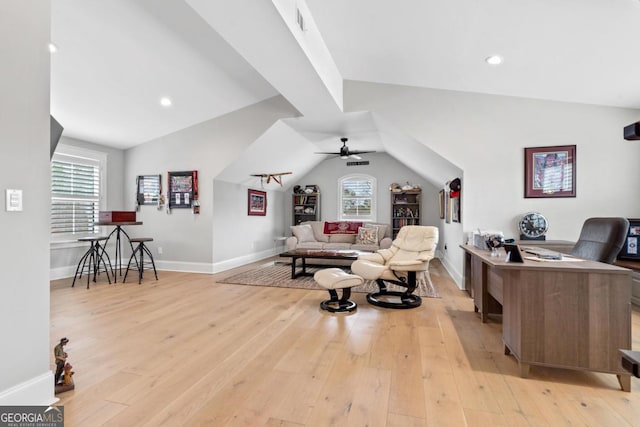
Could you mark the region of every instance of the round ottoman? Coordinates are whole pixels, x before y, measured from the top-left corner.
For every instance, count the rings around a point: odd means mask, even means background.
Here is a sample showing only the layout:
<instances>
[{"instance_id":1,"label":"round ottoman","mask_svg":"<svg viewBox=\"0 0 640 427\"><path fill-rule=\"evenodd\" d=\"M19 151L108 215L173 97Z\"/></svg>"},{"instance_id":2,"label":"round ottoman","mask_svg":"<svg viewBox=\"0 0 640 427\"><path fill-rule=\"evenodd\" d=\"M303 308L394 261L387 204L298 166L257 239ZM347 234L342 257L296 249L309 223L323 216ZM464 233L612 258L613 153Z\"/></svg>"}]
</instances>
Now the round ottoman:
<instances>
[{"instance_id":1,"label":"round ottoman","mask_svg":"<svg viewBox=\"0 0 640 427\"><path fill-rule=\"evenodd\" d=\"M350 312L356 310L357 306L355 302L349 300L351 293L351 287L362 285L363 279L359 276L348 273L339 268L331 268L318 271L314 275L314 280L321 286L327 289L331 298L320 303L321 309L331 312ZM339 299L336 289L342 289L342 297Z\"/></svg>"}]
</instances>

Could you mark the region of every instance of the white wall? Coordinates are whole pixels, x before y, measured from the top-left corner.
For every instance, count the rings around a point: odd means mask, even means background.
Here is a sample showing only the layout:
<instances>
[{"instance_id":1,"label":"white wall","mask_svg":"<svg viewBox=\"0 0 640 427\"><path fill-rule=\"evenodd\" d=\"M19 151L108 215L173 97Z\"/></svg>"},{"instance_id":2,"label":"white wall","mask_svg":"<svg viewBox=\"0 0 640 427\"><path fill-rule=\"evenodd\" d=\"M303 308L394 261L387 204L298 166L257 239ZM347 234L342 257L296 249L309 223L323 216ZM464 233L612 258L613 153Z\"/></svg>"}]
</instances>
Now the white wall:
<instances>
[{"instance_id":1,"label":"white wall","mask_svg":"<svg viewBox=\"0 0 640 427\"><path fill-rule=\"evenodd\" d=\"M125 206L123 189L124 187L124 151L119 149L104 146L65 136L63 131L63 134L58 145L57 150L63 145L78 147L104 153L107 155L107 189L105 210L123 210ZM73 276L78 261L88 248L88 244L70 243L53 243L51 246L50 263L51 279L57 279L65 277ZM110 252L115 252L115 245L112 240L109 244ZM103 233L108 233L112 230L104 226Z\"/></svg>"},{"instance_id":2,"label":"white wall","mask_svg":"<svg viewBox=\"0 0 640 427\"><path fill-rule=\"evenodd\" d=\"M283 192L264 189L258 187L250 187L255 190L265 191L267 195L267 211L265 216L248 216L248 187L238 184L215 180L214 184L213 205L213 253L214 271L221 271L251 262L265 257L274 255L274 237L285 236L285 198Z\"/></svg>"},{"instance_id":3,"label":"white wall","mask_svg":"<svg viewBox=\"0 0 640 427\"><path fill-rule=\"evenodd\" d=\"M303 186L315 184L319 186L321 197L321 220L336 221L338 213L338 179L347 174L366 174L376 177L377 183L376 193L377 199L376 211L377 217L376 222L391 224L391 211L389 185L394 182L403 185L408 181L412 185L418 184L423 191L422 198L421 216L422 224L438 226L440 223L438 205L438 189L426 181L419 175L385 153L372 153L363 155L363 160L369 161L370 165L360 166L346 166L347 161L339 158L331 158L323 161L305 176L297 179L296 184ZM286 225L292 225L291 198L291 193L287 195ZM287 229L287 235L291 235L291 231Z\"/></svg>"},{"instance_id":4,"label":"white wall","mask_svg":"<svg viewBox=\"0 0 640 427\"><path fill-rule=\"evenodd\" d=\"M635 110L438 90L350 81L345 84L345 111L373 111L460 167L464 172L462 195L462 226L466 231L481 228L501 229L509 237L517 237L516 219L527 211L539 211L548 218L550 225L547 239L576 240L584 219L594 216L640 217L640 199L635 197L634 188L640 177L637 161L640 156L640 143L622 139L623 126L640 119L640 110ZM554 199L525 199L523 177L524 147L576 144L577 148L577 197ZM459 284L462 273L462 251L456 246L462 242L464 234L460 229L457 241L449 243L444 261Z\"/></svg>"},{"instance_id":5,"label":"white wall","mask_svg":"<svg viewBox=\"0 0 640 427\"><path fill-rule=\"evenodd\" d=\"M0 159L0 186L1 190L0 233L2 240L0 247L0 319L3 347L0 369L0 405L43 405L53 403L53 375L50 369L52 358L52 342L58 337L49 337L49 190L50 185L49 160L49 67L50 2L31 1L0 2L0 55L2 62L0 69L0 128L2 132L2 155ZM5 212L5 189L19 189L23 191L23 212Z\"/></svg>"},{"instance_id":6,"label":"white wall","mask_svg":"<svg viewBox=\"0 0 640 427\"><path fill-rule=\"evenodd\" d=\"M154 252L154 258L160 269L203 272L214 272L214 253L222 253L229 240L225 237L218 238L214 230L214 209L229 209L215 201L214 178L229 164L242 156L244 150L278 119L297 116L297 111L283 98L278 96L226 115L191 127L127 150L125 156L124 191L125 196L124 207L132 211L135 207L136 176L146 174L162 174L163 191L166 195L167 171L198 170L200 205L200 215L195 215L188 209L173 209L170 215L151 206L142 206L137 218L145 224L132 228L131 233L137 236L153 237L154 241L149 246ZM246 199L235 213L240 218L246 215ZM164 249L162 255L157 252L159 245ZM259 252L262 244L251 252ZM243 199L238 194L238 204ZM233 225L234 232L239 230ZM246 191L240 191L246 197ZM223 186L221 191L228 191ZM216 262L221 261L216 255Z\"/></svg>"}]
</instances>

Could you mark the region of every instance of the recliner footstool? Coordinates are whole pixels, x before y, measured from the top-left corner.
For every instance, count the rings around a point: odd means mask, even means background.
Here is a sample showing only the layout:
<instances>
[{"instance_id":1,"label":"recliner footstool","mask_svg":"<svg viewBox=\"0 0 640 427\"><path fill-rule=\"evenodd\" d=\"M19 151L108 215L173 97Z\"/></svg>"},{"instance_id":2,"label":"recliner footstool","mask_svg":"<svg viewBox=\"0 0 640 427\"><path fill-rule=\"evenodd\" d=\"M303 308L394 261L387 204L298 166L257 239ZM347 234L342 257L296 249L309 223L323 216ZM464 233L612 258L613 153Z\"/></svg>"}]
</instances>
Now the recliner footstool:
<instances>
[{"instance_id":1,"label":"recliner footstool","mask_svg":"<svg viewBox=\"0 0 640 427\"><path fill-rule=\"evenodd\" d=\"M331 298L320 303L321 309L331 312L351 312L357 309L357 304L349 299L351 295L351 288L363 284L363 279L356 275L348 273L339 268L331 268L318 271L314 275L314 280L321 286L327 289ZM342 297L339 299L336 289L342 289Z\"/></svg>"}]
</instances>

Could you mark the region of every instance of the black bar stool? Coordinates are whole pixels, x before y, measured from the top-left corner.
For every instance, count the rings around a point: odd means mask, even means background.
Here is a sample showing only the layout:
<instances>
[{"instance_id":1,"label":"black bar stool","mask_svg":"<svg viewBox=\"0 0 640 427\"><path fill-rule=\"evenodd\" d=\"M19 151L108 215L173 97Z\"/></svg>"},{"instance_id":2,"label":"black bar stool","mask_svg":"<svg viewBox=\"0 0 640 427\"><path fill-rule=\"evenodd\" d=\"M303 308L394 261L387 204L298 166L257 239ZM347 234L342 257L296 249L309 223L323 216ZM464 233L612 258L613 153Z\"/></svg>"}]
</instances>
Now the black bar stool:
<instances>
[{"instance_id":1,"label":"black bar stool","mask_svg":"<svg viewBox=\"0 0 640 427\"><path fill-rule=\"evenodd\" d=\"M153 241L153 238L144 237L142 238L131 238L130 241L132 245L137 243L129 260L123 280L123 283L126 282L128 272L131 268L131 264L135 259L136 269L138 270L139 284L140 284L143 277L143 270L145 269L144 260L144 254L146 253L151 263L152 267L146 267L146 269L153 269L156 280L158 280L157 272L151 251L148 248L144 243Z\"/></svg>"},{"instance_id":2,"label":"black bar stool","mask_svg":"<svg viewBox=\"0 0 640 427\"><path fill-rule=\"evenodd\" d=\"M90 247L80 260L77 267L72 285L74 288L76 279L81 277L86 267L87 273L87 289L89 289L89 283L91 274L93 273L93 282L96 283L96 276L103 270L106 274L109 284L111 284L109 273L109 270L113 275L113 271L109 256L104 247L99 243L107 240L107 237L95 237L82 237L77 240L81 242L90 242Z\"/></svg>"}]
</instances>

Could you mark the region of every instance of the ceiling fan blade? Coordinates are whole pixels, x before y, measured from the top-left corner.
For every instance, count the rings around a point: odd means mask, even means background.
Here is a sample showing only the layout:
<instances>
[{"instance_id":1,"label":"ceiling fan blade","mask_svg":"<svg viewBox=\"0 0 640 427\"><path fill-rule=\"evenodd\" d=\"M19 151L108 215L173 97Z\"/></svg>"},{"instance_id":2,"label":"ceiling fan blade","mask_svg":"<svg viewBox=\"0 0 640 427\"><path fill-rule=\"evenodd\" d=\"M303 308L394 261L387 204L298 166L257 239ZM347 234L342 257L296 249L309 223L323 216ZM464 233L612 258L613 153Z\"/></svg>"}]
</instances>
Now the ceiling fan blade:
<instances>
[{"instance_id":1,"label":"ceiling fan blade","mask_svg":"<svg viewBox=\"0 0 640 427\"><path fill-rule=\"evenodd\" d=\"M337 152L315 152L315 154L329 154L338 155L341 153Z\"/></svg>"}]
</instances>

